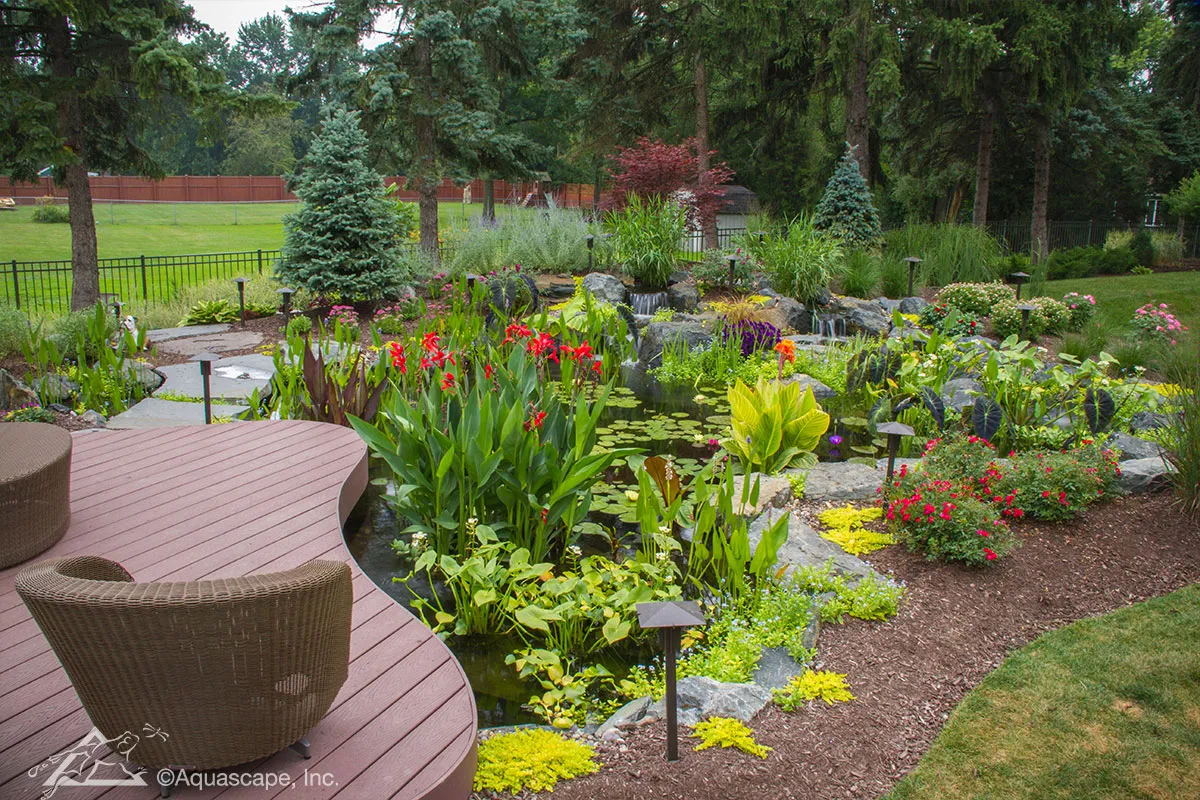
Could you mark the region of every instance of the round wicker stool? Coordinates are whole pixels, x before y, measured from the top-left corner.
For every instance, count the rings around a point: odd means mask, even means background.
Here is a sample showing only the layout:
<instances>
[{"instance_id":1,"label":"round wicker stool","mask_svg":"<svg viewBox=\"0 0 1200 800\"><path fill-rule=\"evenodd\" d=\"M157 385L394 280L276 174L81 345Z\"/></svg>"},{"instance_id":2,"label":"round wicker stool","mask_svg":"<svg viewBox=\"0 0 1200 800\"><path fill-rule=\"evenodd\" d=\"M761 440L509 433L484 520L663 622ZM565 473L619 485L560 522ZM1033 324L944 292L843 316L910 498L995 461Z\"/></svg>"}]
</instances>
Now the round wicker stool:
<instances>
[{"instance_id":1,"label":"round wicker stool","mask_svg":"<svg viewBox=\"0 0 1200 800\"><path fill-rule=\"evenodd\" d=\"M72 443L71 435L62 428L47 424L26 422L0 423L0 569L29 559L45 551L59 541L68 528L70 517L70 470Z\"/></svg>"}]
</instances>

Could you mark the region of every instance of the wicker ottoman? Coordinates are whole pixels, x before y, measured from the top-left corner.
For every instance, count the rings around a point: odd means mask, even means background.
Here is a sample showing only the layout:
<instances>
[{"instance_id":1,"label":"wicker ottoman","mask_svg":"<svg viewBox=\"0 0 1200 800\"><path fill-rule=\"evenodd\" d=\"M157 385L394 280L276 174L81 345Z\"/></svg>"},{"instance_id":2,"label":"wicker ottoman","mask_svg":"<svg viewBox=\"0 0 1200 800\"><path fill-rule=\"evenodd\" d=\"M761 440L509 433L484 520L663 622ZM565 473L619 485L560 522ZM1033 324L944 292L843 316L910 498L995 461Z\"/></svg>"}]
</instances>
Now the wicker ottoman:
<instances>
[{"instance_id":1,"label":"wicker ottoman","mask_svg":"<svg viewBox=\"0 0 1200 800\"><path fill-rule=\"evenodd\" d=\"M70 517L70 471L72 440L69 432L52 425L28 422L0 423L0 568L12 566L42 553L59 541L68 528Z\"/></svg>"}]
</instances>

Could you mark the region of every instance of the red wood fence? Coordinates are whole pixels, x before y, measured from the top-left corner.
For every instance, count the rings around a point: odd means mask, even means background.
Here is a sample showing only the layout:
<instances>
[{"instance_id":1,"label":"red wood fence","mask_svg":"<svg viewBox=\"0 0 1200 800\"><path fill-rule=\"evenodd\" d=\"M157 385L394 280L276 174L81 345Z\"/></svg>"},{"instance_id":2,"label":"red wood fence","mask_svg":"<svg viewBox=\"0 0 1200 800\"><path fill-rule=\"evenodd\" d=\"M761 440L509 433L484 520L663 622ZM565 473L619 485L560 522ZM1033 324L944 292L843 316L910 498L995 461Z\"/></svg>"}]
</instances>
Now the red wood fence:
<instances>
[{"instance_id":1,"label":"red wood fence","mask_svg":"<svg viewBox=\"0 0 1200 800\"><path fill-rule=\"evenodd\" d=\"M293 201L297 198L285 188L283 179L277 176L171 176L157 182L137 177L95 176L90 178L93 199L99 201L152 202L249 202ZM498 179L495 183L495 196L498 203L519 203L532 193L536 196L551 195L559 206L591 208L593 201L593 187L585 184L553 184L549 182L510 182ZM5 177L0 177L0 197L12 197L20 204L32 204L36 198L48 195L66 197L66 189L49 178L42 178L36 183L13 183ZM440 202L462 202L466 188L475 203L483 200L483 181L477 179L464 186L445 179L437 193ZM417 192L401 188L396 194L400 199L416 201ZM403 175L384 178L385 184L396 183L403 187Z\"/></svg>"}]
</instances>

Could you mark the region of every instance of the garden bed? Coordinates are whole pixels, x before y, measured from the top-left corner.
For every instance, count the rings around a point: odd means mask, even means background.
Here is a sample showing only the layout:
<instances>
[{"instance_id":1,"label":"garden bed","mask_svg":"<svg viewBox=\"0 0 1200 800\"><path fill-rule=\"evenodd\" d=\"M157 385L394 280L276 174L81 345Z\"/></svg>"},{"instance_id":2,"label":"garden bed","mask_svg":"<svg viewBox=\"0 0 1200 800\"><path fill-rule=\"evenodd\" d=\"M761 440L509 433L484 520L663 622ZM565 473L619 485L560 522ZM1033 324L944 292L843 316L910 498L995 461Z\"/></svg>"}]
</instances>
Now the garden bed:
<instances>
[{"instance_id":1,"label":"garden bed","mask_svg":"<svg viewBox=\"0 0 1200 800\"><path fill-rule=\"evenodd\" d=\"M819 703L791 715L771 705L751 724L758 742L775 748L764 762L730 749L691 753L687 738L679 763L664 762L665 728L660 722L628 732L625 743L600 743L597 757L604 765L598 774L559 786L557 798L813 798L878 798L916 765L959 700L1010 652L1048 630L1177 589L1200 579L1200 532L1173 507L1170 495L1122 499L1087 509L1078 521L1063 524L1019 523L1022 547L1000 565L980 570L928 561L895 545L872 555L873 565L907 584L908 591L896 617L885 623L848 622L823 631L818 660L828 669L844 673L857 700L829 707Z\"/></svg>"}]
</instances>

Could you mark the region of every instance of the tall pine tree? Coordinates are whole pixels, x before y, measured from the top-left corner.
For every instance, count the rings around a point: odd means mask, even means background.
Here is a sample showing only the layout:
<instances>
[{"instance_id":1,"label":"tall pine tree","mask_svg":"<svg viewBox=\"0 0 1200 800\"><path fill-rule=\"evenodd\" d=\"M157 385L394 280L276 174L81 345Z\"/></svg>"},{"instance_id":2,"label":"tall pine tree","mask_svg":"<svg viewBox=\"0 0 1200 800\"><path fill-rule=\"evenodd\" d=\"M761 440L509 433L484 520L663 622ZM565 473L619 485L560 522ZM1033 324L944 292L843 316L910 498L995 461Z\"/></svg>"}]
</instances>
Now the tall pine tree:
<instances>
[{"instance_id":1,"label":"tall pine tree","mask_svg":"<svg viewBox=\"0 0 1200 800\"><path fill-rule=\"evenodd\" d=\"M277 273L281 280L321 295L347 300L378 297L403 277L399 273L396 248L398 228L392 203L387 200L381 177L369 165L367 140L358 123L358 113L338 109L329 114L303 162L303 170L295 180L295 192L303 203L297 212L286 216L283 255Z\"/></svg>"},{"instance_id":2,"label":"tall pine tree","mask_svg":"<svg viewBox=\"0 0 1200 800\"><path fill-rule=\"evenodd\" d=\"M827 231L840 239L849 246L863 246L876 243L881 237L880 220L869 188L855 156L855 148L848 143L846 151L828 182L823 196L816 209L813 221L814 228Z\"/></svg>"}]
</instances>

